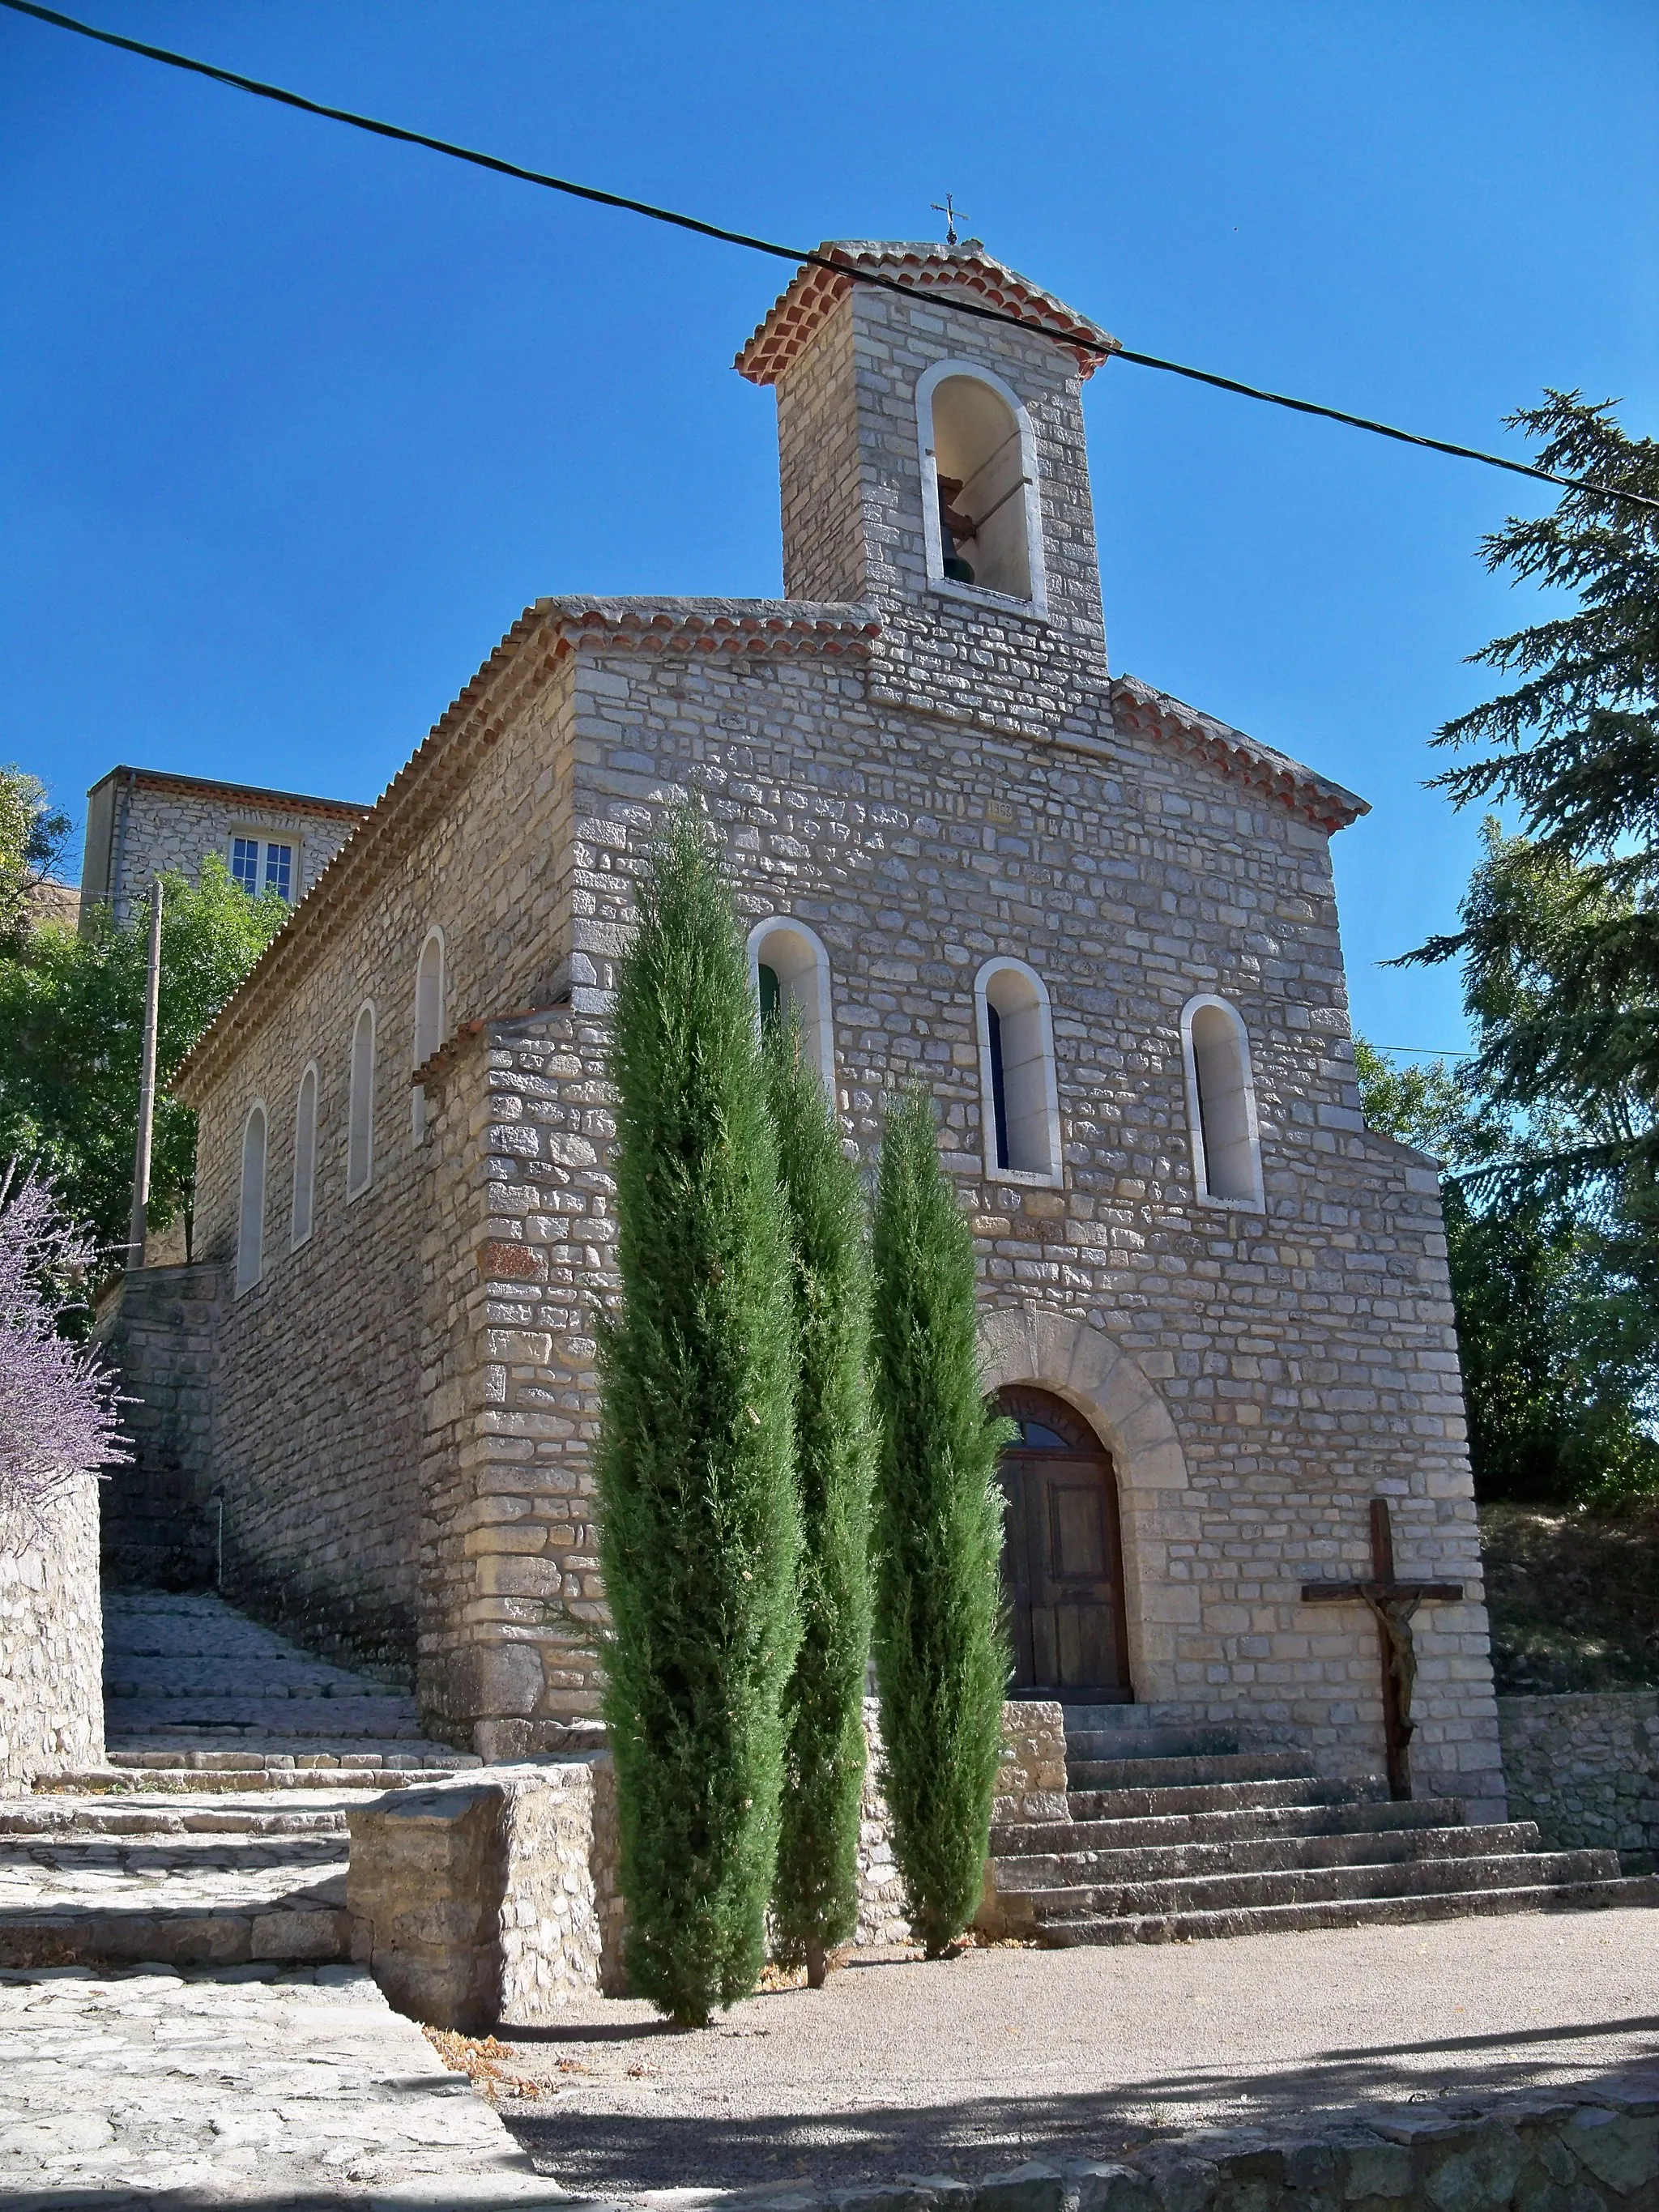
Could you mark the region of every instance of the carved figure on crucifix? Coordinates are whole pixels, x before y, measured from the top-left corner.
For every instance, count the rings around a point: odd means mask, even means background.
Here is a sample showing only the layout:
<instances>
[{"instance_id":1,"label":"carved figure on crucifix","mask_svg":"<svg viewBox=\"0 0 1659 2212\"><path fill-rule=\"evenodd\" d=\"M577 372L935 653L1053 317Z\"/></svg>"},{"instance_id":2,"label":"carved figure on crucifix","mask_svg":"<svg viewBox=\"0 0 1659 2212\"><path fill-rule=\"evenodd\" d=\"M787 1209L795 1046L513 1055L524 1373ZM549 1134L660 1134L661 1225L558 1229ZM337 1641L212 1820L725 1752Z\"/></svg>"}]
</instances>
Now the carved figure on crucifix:
<instances>
[{"instance_id":1,"label":"carved figure on crucifix","mask_svg":"<svg viewBox=\"0 0 1659 2212\"><path fill-rule=\"evenodd\" d=\"M1304 1584L1301 1594L1305 1603L1364 1602L1376 1621L1382 1677L1382 1689L1388 1778L1392 1798L1407 1799L1412 1796L1408 1747L1414 1729L1410 1711L1417 1668L1412 1620L1425 1600L1461 1601L1464 1594L1462 1583L1401 1581L1395 1576L1391 1522L1388 1500L1379 1498L1370 1501L1370 1524L1372 1575L1368 1580Z\"/></svg>"}]
</instances>

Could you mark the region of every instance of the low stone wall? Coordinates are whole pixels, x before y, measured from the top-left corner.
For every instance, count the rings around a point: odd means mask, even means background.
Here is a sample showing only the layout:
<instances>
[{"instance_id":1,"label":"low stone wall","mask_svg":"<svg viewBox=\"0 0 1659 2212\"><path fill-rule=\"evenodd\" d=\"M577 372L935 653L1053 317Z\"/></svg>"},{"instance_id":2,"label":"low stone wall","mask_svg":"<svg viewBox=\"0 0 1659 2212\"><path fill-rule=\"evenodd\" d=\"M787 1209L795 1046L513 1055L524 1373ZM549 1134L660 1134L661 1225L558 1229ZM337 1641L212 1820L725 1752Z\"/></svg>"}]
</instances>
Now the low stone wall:
<instances>
[{"instance_id":1,"label":"low stone wall","mask_svg":"<svg viewBox=\"0 0 1659 2212\"><path fill-rule=\"evenodd\" d=\"M1610 1848L1630 1853L1659 1853L1659 1692L1650 1691L1503 1697L1497 1700L1511 1820L1534 1820L1546 1849Z\"/></svg>"},{"instance_id":2,"label":"low stone wall","mask_svg":"<svg viewBox=\"0 0 1659 2212\"><path fill-rule=\"evenodd\" d=\"M99 1571L99 1481L82 1475L44 1509L44 1533L9 1548L0 1530L0 1792L25 1790L38 1778L100 1765L104 1756L101 1616Z\"/></svg>"},{"instance_id":3,"label":"low stone wall","mask_svg":"<svg viewBox=\"0 0 1659 2212\"><path fill-rule=\"evenodd\" d=\"M872 2184L835 2194L799 2190L744 2199L750 2212L1653 2212L1659 2201L1659 2071L1642 2069L1589 2083L1440 2109L1396 2106L1367 2107L1314 2133L1199 2132L1110 2161L1036 2162L974 2184L934 2176Z\"/></svg>"},{"instance_id":4,"label":"low stone wall","mask_svg":"<svg viewBox=\"0 0 1659 2212\"><path fill-rule=\"evenodd\" d=\"M351 1839L348 1878L354 1961L368 1966L393 2005L432 2026L475 2032L499 2022L527 2027L549 2020L575 1990L623 1992L625 1907L620 1893L614 1765L606 1753L472 1771L462 1781L412 1789L347 1812ZM1063 1717L1059 1705L1020 1702L1004 1706L1005 1751L994 1816L1000 1824L1066 1817ZM902 1881L892 1853L890 1816L880 1789L881 1746L877 1700L865 1705L867 1760L860 1847L859 1944L906 1942L911 1936ZM994 1911L994 1893L988 1883L986 1912Z\"/></svg>"},{"instance_id":5,"label":"low stone wall","mask_svg":"<svg viewBox=\"0 0 1659 2212\"><path fill-rule=\"evenodd\" d=\"M116 1468L104 1486L102 1547L105 1577L112 1583L171 1589L205 1588L214 1582L216 1529L206 1500L211 1484L211 1374L215 1328L222 1291L222 1270L211 1264L149 1266L126 1273L98 1311L93 1338L106 1363L118 1372L124 1395L123 1426L133 1443L134 1460Z\"/></svg>"}]
</instances>

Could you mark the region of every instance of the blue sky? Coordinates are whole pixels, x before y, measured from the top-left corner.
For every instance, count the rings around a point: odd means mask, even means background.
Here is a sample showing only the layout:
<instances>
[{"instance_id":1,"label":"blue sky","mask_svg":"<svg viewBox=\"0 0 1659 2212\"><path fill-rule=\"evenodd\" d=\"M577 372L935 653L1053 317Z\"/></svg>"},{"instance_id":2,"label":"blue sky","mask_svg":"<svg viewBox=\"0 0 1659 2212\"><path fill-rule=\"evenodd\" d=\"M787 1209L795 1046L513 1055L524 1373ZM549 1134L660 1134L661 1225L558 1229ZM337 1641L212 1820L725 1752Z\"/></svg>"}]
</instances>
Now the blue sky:
<instances>
[{"instance_id":1,"label":"blue sky","mask_svg":"<svg viewBox=\"0 0 1659 2212\"><path fill-rule=\"evenodd\" d=\"M780 589L773 403L728 367L787 272L756 257L459 168L8 16L0 20L0 745L71 804L117 760L356 798L378 793L525 603L544 592L774 593ZM1505 446L1500 417L1553 384L1620 398L1632 430L1659 430L1659 15L1650 2L1219 4L698 6L455 0L85 0L92 21L368 112L781 240L938 234L929 205L949 188L993 251L1102 321L1131 346L1479 446ZM1112 661L1348 782L1375 808L1335 847L1357 1024L1385 1043L1455 1047L1464 1036L1455 976L1376 965L1452 920L1477 830L1422 787L1432 728L1484 691L1463 655L1536 611L1473 557L1482 532L1548 501L1544 489L1117 364L1093 380L1087 401Z\"/></svg>"}]
</instances>

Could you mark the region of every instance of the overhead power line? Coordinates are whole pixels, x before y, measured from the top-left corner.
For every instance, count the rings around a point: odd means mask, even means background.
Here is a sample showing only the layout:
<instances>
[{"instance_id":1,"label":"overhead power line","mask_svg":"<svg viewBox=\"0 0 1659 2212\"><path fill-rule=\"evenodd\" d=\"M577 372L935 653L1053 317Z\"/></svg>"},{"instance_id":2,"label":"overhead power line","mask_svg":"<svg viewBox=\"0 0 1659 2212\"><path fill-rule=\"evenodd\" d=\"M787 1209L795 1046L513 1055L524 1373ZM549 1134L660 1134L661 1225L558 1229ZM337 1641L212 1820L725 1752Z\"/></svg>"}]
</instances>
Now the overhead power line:
<instances>
[{"instance_id":1,"label":"overhead power line","mask_svg":"<svg viewBox=\"0 0 1659 2212\"><path fill-rule=\"evenodd\" d=\"M312 100L305 95L179 53L102 29L29 0L0 0L1 7L100 43L389 140L415 145L495 173L787 261L823 268L867 286L915 297L915 289L898 278L851 265L820 251L782 245L633 198L555 176L436 137ZM1541 482L1659 512L1659 499L1559 474L1500 455L1431 437L1123 347L1071 333L1053 333L1058 342L1178 376L1267 404L1338 422L1403 443L1475 461ZM954 298L937 302L981 320L1030 330L1032 326L1016 313L987 305Z\"/></svg>"}]
</instances>

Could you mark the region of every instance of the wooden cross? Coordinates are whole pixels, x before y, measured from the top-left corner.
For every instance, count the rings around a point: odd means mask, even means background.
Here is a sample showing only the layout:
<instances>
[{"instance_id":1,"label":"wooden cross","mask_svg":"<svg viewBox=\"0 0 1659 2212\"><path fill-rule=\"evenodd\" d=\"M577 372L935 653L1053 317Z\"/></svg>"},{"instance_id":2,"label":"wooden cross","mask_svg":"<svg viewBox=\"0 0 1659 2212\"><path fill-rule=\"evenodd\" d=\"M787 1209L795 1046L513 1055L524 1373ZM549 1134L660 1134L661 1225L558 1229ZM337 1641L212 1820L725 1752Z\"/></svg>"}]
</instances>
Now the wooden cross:
<instances>
[{"instance_id":1,"label":"wooden cross","mask_svg":"<svg viewBox=\"0 0 1659 2212\"><path fill-rule=\"evenodd\" d=\"M1410 1620L1423 1601L1461 1601L1464 1594L1462 1583L1400 1581L1395 1577L1391 1522L1388 1501L1379 1497L1370 1501L1370 1517L1372 1575L1368 1580L1307 1583L1302 1587L1302 1601L1310 1604L1362 1601L1371 1610L1377 1625L1381 1662L1387 1768L1391 1798L1401 1800L1411 1797L1409 1744L1413 1729L1411 1705L1416 1664Z\"/></svg>"}]
</instances>

